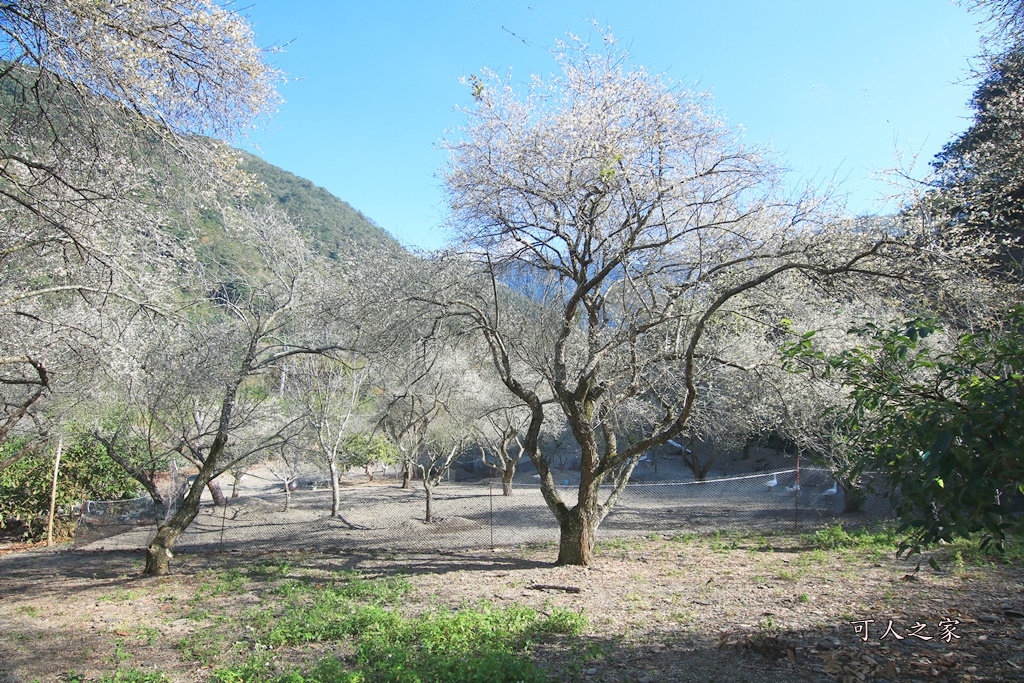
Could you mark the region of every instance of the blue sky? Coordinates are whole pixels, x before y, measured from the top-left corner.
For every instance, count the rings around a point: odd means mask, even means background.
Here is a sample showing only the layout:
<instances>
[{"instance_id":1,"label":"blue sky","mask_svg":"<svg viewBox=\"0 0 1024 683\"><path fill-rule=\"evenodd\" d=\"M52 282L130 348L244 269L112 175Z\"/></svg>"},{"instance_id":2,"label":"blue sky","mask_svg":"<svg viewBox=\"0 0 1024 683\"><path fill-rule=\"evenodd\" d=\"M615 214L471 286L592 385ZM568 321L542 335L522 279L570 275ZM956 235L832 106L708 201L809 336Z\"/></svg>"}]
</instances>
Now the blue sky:
<instances>
[{"instance_id":1,"label":"blue sky","mask_svg":"<svg viewBox=\"0 0 1024 683\"><path fill-rule=\"evenodd\" d=\"M486 67L525 82L531 73L548 74L556 68L549 49L568 32L588 35L591 19L609 27L628 48L634 62L713 96L715 107L731 124L744 126L747 141L770 144L797 179L840 180L851 211L863 214L887 211L883 198L890 187L873 176L894 164L896 150L920 155L922 165L969 122L970 60L979 50L977 17L947 0L896 0L761 2L679 0L675 2L593 0L501 2L365 2L302 0L261 0L245 9L263 46L289 44L270 59L289 76L281 91L285 101L266 127L248 138L264 159L324 187L363 212L408 245L429 249L443 246L445 209L437 173L444 159L436 143L461 121L454 107L471 103L469 92L458 80Z\"/></svg>"}]
</instances>

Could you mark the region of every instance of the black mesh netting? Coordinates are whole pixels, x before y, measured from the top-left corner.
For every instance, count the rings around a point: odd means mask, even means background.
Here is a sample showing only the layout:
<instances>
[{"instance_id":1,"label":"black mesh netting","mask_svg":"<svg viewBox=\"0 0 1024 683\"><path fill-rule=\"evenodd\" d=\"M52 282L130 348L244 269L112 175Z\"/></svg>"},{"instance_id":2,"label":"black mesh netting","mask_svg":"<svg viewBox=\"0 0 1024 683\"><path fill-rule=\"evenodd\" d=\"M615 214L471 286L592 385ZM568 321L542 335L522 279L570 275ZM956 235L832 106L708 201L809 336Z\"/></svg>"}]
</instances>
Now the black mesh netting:
<instances>
[{"instance_id":1,"label":"black mesh netting","mask_svg":"<svg viewBox=\"0 0 1024 683\"><path fill-rule=\"evenodd\" d=\"M331 491L322 489L252 495L229 499L226 508L207 503L176 546L183 550L254 550L259 551L338 548L424 550L447 550L557 542L558 528L535 483L518 486L509 497L501 495L500 483L485 479L474 482L443 483L433 491L433 523L425 523L425 492L418 481L408 490L389 482L343 486L340 517L331 517ZM656 534L670 535L739 529L754 531L790 531L837 520L843 509L843 494L826 469L802 468L796 489L797 470L789 469L703 481L659 481L630 483L598 531L598 539ZM91 501L84 506L74 547L85 549L131 549L145 547L155 532L156 512L149 498L114 502ZM863 508L865 515L884 516L890 512L886 498L869 494ZM576 503L577 489L573 486L564 486L558 491L569 507Z\"/></svg>"}]
</instances>

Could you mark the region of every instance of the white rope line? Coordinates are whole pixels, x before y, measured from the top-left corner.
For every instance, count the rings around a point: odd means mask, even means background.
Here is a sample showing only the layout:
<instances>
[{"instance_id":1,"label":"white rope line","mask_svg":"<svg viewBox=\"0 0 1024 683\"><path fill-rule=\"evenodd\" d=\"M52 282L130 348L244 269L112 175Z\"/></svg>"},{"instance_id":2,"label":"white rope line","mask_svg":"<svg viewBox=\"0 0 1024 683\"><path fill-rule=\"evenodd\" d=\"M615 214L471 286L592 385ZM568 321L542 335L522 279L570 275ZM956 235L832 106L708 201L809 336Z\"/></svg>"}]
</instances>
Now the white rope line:
<instances>
[{"instance_id":1,"label":"white rope line","mask_svg":"<svg viewBox=\"0 0 1024 683\"><path fill-rule=\"evenodd\" d=\"M626 487L641 487L672 486L702 484L707 484L754 479L763 479L770 478L778 474L796 473L795 467L790 469L765 471L754 474L730 477L724 477L712 479L707 479L702 481L690 480L671 482L646 482L628 483ZM831 477L831 471L826 468L814 467L801 467L800 472L821 472L828 473Z\"/></svg>"}]
</instances>

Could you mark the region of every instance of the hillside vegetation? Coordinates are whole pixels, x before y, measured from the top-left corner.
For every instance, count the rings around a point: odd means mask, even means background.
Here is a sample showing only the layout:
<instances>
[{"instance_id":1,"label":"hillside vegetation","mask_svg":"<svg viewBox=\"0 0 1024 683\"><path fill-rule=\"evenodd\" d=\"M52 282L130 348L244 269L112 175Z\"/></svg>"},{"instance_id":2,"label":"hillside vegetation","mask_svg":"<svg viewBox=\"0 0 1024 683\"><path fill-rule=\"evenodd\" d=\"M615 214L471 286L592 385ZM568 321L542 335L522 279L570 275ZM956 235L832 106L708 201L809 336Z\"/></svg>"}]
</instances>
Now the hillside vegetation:
<instances>
[{"instance_id":1,"label":"hillside vegetation","mask_svg":"<svg viewBox=\"0 0 1024 683\"><path fill-rule=\"evenodd\" d=\"M333 259L356 248L391 248L399 246L397 241L371 219L331 193L307 180L267 162L249 153L242 152L240 165L243 170L263 183L271 200L277 203L306 236L310 238L314 248Z\"/></svg>"}]
</instances>

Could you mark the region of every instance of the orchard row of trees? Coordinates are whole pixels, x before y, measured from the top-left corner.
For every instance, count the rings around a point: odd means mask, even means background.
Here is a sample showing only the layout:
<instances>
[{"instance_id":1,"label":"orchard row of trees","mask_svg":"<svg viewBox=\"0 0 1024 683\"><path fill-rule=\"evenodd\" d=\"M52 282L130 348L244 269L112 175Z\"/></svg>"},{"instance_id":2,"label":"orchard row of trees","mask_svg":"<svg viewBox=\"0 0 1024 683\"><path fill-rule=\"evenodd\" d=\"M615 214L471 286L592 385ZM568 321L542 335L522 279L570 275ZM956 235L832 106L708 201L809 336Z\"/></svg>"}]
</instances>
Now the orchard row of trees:
<instances>
[{"instance_id":1,"label":"orchard row of trees","mask_svg":"<svg viewBox=\"0 0 1024 683\"><path fill-rule=\"evenodd\" d=\"M531 458L545 500L561 530L559 563L590 564L597 532L643 455L685 435L737 446L772 430L829 464L852 497L867 467L886 472L915 544L984 528L999 542L1009 530L1008 492L1024 482L1018 406L1022 388L1018 315L1019 160L1009 138L1018 122L1016 3L989 3L1011 46L994 57L975 99L976 125L938 157L934 182L892 218L851 220L837 203L813 189L786 192L783 171L766 151L745 143L712 109L710 100L633 64L606 31L590 46L574 36L558 46L559 75L533 79L525 90L491 72L472 77L464 127L443 141L449 157L443 172L455 242L442 253L415 255L385 248L332 261L319 255L285 217L254 200L258 193L221 139L249 125L276 103L275 80L242 17L206 1L123 0L95 5L62 0L0 5L2 99L0 279L0 442L20 444L0 465L0 473L71 429L107 454L164 508L169 502L158 482L173 458L191 462L199 473L180 507L162 523L147 553L147 574L167 573L174 544L198 513L201 491L217 476L256 461L273 462L286 486L298 461L314 459L333 485L332 515L341 514L339 479L352 464L394 459L424 482L429 522L432 491L456 457L475 444L510 486L520 456ZM554 443L568 444L580 460L578 503L563 501L551 470ZM210 251L201 226L214 211L233 248Z\"/></svg>"}]
</instances>

